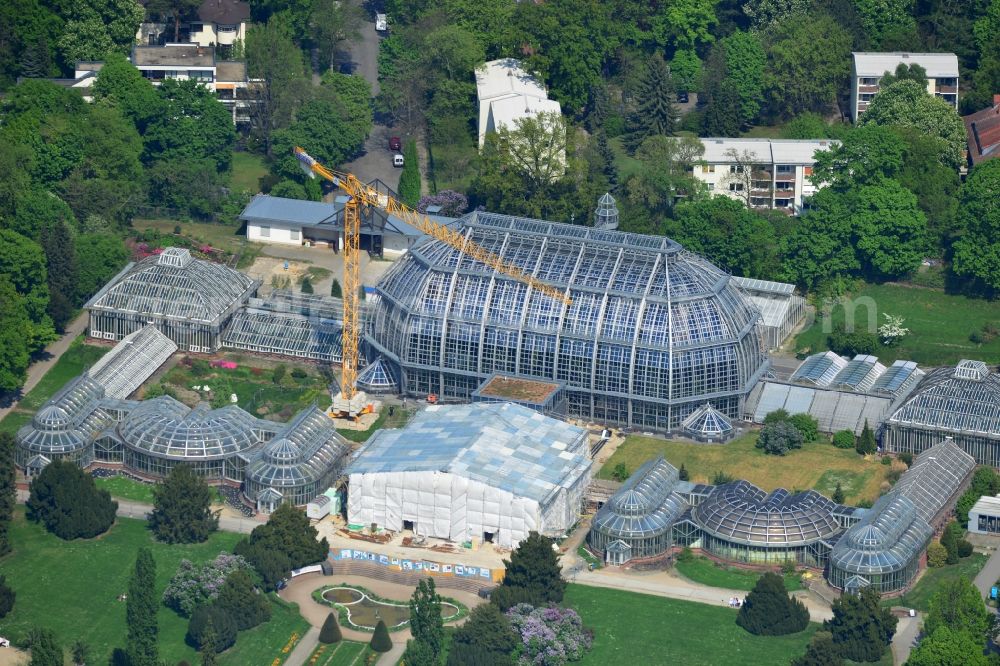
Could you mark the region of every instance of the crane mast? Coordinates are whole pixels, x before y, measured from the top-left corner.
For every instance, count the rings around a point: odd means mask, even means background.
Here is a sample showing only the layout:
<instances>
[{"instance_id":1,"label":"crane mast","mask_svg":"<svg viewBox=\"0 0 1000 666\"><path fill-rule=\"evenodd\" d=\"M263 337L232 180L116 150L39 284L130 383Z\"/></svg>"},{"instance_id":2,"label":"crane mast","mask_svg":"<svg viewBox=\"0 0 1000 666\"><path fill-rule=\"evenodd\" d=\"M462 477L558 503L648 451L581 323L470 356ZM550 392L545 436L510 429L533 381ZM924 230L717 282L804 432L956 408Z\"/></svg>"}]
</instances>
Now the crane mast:
<instances>
[{"instance_id":1,"label":"crane mast","mask_svg":"<svg viewBox=\"0 0 1000 666\"><path fill-rule=\"evenodd\" d=\"M349 196L344 211L344 270L342 350L343 354L342 397L348 402L355 397L360 333L359 317L360 313L359 292L361 287L359 273L360 205L373 207L398 217L414 228L461 251L470 257L502 274L517 280L567 306L573 303L567 291L541 281L514 264L494 254L448 226L436 222L389 196L363 183L353 174L328 169L313 158L300 147L295 147L294 152L304 171L312 177L319 176L343 190Z\"/></svg>"}]
</instances>

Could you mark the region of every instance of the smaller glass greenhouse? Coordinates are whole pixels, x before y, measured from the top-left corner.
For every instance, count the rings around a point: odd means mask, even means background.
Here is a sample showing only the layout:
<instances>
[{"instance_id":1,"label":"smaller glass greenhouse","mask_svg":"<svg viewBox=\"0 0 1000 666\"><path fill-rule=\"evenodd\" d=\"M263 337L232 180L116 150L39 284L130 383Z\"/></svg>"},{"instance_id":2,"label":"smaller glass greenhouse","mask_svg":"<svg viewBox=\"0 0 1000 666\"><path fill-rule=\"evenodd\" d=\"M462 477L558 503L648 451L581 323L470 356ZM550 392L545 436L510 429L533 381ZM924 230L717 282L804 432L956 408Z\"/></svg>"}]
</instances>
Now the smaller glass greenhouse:
<instances>
[{"instance_id":1,"label":"smaller glass greenhouse","mask_svg":"<svg viewBox=\"0 0 1000 666\"><path fill-rule=\"evenodd\" d=\"M701 442L725 442L732 438L737 432L729 419L710 404L706 402L682 422L682 433L686 436Z\"/></svg>"}]
</instances>

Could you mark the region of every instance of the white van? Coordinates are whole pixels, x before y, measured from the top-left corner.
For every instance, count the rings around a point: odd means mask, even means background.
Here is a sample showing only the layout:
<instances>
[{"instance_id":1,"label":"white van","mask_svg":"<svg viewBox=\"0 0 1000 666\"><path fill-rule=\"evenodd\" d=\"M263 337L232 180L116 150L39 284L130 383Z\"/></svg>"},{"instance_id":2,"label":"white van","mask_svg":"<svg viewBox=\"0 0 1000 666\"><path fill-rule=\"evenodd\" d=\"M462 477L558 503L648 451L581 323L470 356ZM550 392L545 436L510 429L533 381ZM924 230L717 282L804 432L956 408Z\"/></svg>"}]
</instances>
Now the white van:
<instances>
[{"instance_id":1,"label":"white van","mask_svg":"<svg viewBox=\"0 0 1000 666\"><path fill-rule=\"evenodd\" d=\"M375 23L376 30L380 32L384 32L388 30L388 19L386 14L382 13L377 13Z\"/></svg>"},{"instance_id":2,"label":"white van","mask_svg":"<svg viewBox=\"0 0 1000 666\"><path fill-rule=\"evenodd\" d=\"M404 166L404 156L398 153L393 155L393 166L398 168Z\"/></svg>"}]
</instances>

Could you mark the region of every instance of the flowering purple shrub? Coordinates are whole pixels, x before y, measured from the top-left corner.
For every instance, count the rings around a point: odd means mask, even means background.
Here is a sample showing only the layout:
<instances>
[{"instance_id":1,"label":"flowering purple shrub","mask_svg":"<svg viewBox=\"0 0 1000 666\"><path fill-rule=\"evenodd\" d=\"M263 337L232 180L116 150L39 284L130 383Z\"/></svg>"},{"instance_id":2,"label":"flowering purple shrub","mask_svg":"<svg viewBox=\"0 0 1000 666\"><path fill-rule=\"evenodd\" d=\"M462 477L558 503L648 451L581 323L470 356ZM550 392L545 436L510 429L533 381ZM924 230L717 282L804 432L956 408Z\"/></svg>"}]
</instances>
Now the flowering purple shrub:
<instances>
[{"instance_id":1,"label":"flowering purple shrub","mask_svg":"<svg viewBox=\"0 0 1000 666\"><path fill-rule=\"evenodd\" d=\"M568 662L580 660L591 646L593 632L583 627L582 621L576 611L555 606L536 608L528 604L517 604L507 612L507 616L516 634L520 637L522 644L517 660L518 666L561 666Z\"/></svg>"},{"instance_id":2,"label":"flowering purple shrub","mask_svg":"<svg viewBox=\"0 0 1000 666\"><path fill-rule=\"evenodd\" d=\"M451 190L442 190L434 195L429 195L421 197L418 203L417 210L421 213L426 213L429 206L441 206L439 214L443 216L452 217L458 217L465 213L468 209L468 200L466 196L458 192Z\"/></svg>"},{"instance_id":3,"label":"flowering purple shrub","mask_svg":"<svg viewBox=\"0 0 1000 666\"><path fill-rule=\"evenodd\" d=\"M163 603L184 616L189 616L199 606L216 598L223 584L230 573L241 569L249 571L251 567L243 557L227 553L220 553L214 560L198 566L187 559L182 559L178 569L164 592Z\"/></svg>"}]
</instances>

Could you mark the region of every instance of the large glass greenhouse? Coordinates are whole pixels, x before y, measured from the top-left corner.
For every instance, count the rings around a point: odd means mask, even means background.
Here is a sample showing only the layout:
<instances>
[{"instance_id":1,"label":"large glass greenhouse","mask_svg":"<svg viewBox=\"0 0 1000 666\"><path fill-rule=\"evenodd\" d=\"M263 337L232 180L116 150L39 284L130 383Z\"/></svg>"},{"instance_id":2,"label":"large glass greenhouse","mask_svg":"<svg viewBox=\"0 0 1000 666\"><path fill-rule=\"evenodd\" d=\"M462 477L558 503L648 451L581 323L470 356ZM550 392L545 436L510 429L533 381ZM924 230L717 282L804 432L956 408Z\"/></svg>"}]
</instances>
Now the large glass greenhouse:
<instances>
[{"instance_id":1,"label":"large glass greenhouse","mask_svg":"<svg viewBox=\"0 0 1000 666\"><path fill-rule=\"evenodd\" d=\"M736 418L748 392L767 368L757 311L723 271L669 239L473 211L460 221L463 235L543 281L564 289L573 300L570 306L498 274L440 241L428 240L411 249L382 279L368 313L367 342L394 366L405 393L465 399L492 373L565 382L569 414L603 422L668 432L706 400L728 417Z\"/></svg>"},{"instance_id":2,"label":"large glass greenhouse","mask_svg":"<svg viewBox=\"0 0 1000 666\"><path fill-rule=\"evenodd\" d=\"M860 522L853 526L835 546L830 557L829 582L835 587L851 590L871 585L882 593L898 591L906 587L917 573L920 557L934 532L934 526L944 520L956 496L975 467L975 460L949 439L934 445L916 457L912 466L903 475L892 490L877 501Z\"/></svg>"},{"instance_id":3,"label":"large glass greenhouse","mask_svg":"<svg viewBox=\"0 0 1000 666\"><path fill-rule=\"evenodd\" d=\"M741 480L716 487L707 499L694 507L691 514L692 520L701 530L701 548L724 559L750 564L777 565L790 561L812 567L824 568L831 547L843 530L835 515L838 506L835 502L812 490L794 494L780 488L768 493L746 481Z\"/></svg>"},{"instance_id":4,"label":"large glass greenhouse","mask_svg":"<svg viewBox=\"0 0 1000 666\"><path fill-rule=\"evenodd\" d=\"M87 302L84 307L89 311L89 334L96 338L118 340L152 323L184 351L209 352L219 349L223 330L231 317L256 291L258 283L242 273L221 264L193 258L187 249L170 247L160 253L130 264Z\"/></svg>"},{"instance_id":5,"label":"large glass greenhouse","mask_svg":"<svg viewBox=\"0 0 1000 666\"><path fill-rule=\"evenodd\" d=\"M592 552L611 564L620 565L630 560L656 557L665 554L672 545L672 526L686 508L683 498L675 493L679 478L678 470L661 457L647 462L628 479L620 490L599 510L592 523L588 536L588 544Z\"/></svg>"},{"instance_id":6,"label":"large glass greenhouse","mask_svg":"<svg viewBox=\"0 0 1000 666\"><path fill-rule=\"evenodd\" d=\"M894 453L909 452L917 454L935 445L945 437L949 437L963 450L970 454L978 464L1000 467L1000 376L980 361L963 360L954 368L940 368L928 374L908 399L893 412L883 424L882 443L885 450Z\"/></svg>"}]
</instances>

